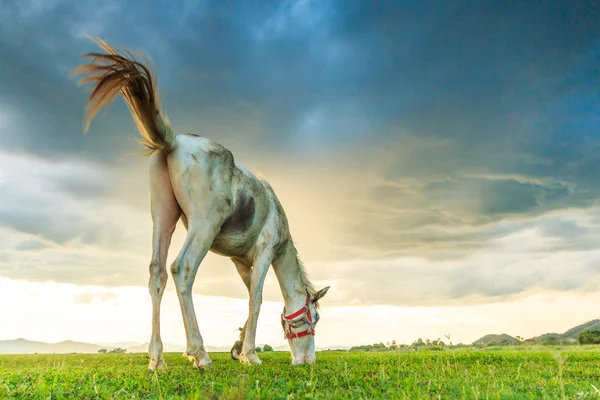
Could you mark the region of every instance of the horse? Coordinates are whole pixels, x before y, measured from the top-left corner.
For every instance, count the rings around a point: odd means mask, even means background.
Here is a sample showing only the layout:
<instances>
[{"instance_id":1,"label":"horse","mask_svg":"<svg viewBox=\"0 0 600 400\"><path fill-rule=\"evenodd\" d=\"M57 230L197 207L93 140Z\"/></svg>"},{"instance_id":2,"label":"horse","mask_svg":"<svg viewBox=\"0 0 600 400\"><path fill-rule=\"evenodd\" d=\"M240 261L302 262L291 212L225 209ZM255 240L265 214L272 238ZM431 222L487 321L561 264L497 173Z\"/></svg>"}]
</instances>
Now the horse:
<instances>
[{"instance_id":1,"label":"horse","mask_svg":"<svg viewBox=\"0 0 600 400\"><path fill-rule=\"evenodd\" d=\"M150 370L165 367L160 329L160 305L168 278L166 260L172 236L180 219L187 232L183 246L170 267L182 313L187 343L185 354L193 363L193 367L203 369L211 365L212 361L205 349L194 310L192 288L198 268L209 251L231 259L249 293L249 310L246 322L231 352L232 358L248 365L262 363L256 353L255 339L265 277L271 264L276 275L284 301L281 323L294 365L315 362L315 328L319 320L319 301L327 293L329 286L317 291L310 281L293 242L285 212L272 187L236 161L230 151L218 143L194 133L174 133L169 120L161 107L156 75L145 58L137 52L115 49L101 39L87 36L105 51L82 54L93 61L73 69L73 76L84 75L77 84L91 83L86 109L85 133L96 114L119 95L123 98L137 127L148 156L151 218L153 222L152 247L148 284L152 305L152 331L148 349Z\"/></svg>"}]
</instances>

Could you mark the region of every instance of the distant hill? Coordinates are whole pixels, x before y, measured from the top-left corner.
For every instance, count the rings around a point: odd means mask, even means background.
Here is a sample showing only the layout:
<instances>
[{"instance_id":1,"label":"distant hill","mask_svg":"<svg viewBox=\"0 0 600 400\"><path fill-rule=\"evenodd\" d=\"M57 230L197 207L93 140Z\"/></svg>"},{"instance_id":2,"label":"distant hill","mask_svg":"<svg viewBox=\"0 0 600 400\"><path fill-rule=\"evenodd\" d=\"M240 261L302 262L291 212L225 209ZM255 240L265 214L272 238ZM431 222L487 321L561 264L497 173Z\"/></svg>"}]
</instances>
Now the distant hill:
<instances>
[{"instance_id":1,"label":"distant hill","mask_svg":"<svg viewBox=\"0 0 600 400\"><path fill-rule=\"evenodd\" d=\"M570 329L561 335L564 338L572 338L577 339L578 335L582 332L591 329L600 330L600 319L595 319L593 320L575 327Z\"/></svg>"},{"instance_id":2,"label":"distant hill","mask_svg":"<svg viewBox=\"0 0 600 400\"><path fill-rule=\"evenodd\" d=\"M501 343L505 341L509 343L513 343L517 340L515 338L507 334L489 334L484 336L472 343L474 345L486 345L490 343Z\"/></svg>"},{"instance_id":3,"label":"distant hill","mask_svg":"<svg viewBox=\"0 0 600 400\"><path fill-rule=\"evenodd\" d=\"M595 329L600 331L600 319L596 319L574 327L561 334L557 333L546 333L527 340L538 342L542 342L552 338L564 340L576 340L581 332L591 329ZM510 335L504 334L499 335L489 334L473 342L472 345L486 345L492 342L500 343L504 340L508 340L510 344L517 340Z\"/></svg>"},{"instance_id":4,"label":"distant hill","mask_svg":"<svg viewBox=\"0 0 600 400\"><path fill-rule=\"evenodd\" d=\"M540 341L544 341L552 338L559 339L560 339L562 335L557 333L548 333L538 336L534 337L527 340Z\"/></svg>"},{"instance_id":5,"label":"distant hill","mask_svg":"<svg viewBox=\"0 0 600 400\"><path fill-rule=\"evenodd\" d=\"M20 339L0 341L0 354L65 354L72 353L95 354L101 349L111 350L117 347L126 348L128 353L146 353L148 350L148 343L138 344L131 342L98 344L94 344L71 341L66 341L55 343L50 343L31 341L20 338ZM600 319L599 318L574 327L561 334L555 333L548 333L529 339L535 342L543 342L551 338L567 341L576 341L581 332L592 329L600 330ZM472 345L487 345L490 343L501 343L505 341L509 343L514 343L517 339L507 334L488 334L473 342ZM185 350L185 346L181 345L166 343L164 345L164 352L170 352L181 353ZM208 346L205 349L209 352L229 352L231 346L218 346L214 347ZM328 347L317 347L317 350L349 350L348 346L330 346ZM289 346L286 344L273 346L275 351L289 351Z\"/></svg>"},{"instance_id":6,"label":"distant hill","mask_svg":"<svg viewBox=\"0 0 600 400\"><path fill-rule=\"evenodd\" d=\"M46 354L91 353L97 353L99 349L104 347L92 344L70 341L65 341L57 343L49 343L30 341L23 339L12 340L0 341L0 354L32 354L37 353L42 354Z\"/></svg>"},{"instance_id":7,"label":"distant hill","mask_svg":"<svg viewBox=\"0 0 600 400\"><path fill-rule=\"evenodd\" d=\"M548 333L532 338L533 340L538 341L544 341L553 338L563 340L567 340L569 339L576 340L581 332L591 329L595 329L600 331L600 319L596 319L574 327L561 334L557 333Z\"/></svg>"}]
</instances>

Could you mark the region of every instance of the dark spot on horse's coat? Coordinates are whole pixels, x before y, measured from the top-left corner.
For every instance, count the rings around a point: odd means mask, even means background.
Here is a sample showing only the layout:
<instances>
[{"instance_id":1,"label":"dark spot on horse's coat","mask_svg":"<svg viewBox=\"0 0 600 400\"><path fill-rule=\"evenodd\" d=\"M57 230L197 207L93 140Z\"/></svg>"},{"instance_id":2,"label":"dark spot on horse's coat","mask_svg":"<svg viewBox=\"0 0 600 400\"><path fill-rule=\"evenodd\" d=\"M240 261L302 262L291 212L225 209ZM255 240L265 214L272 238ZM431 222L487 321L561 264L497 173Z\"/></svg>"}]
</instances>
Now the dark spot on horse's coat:
<instances>
[{"instance_id":1,"label":"dark spot on horse's coat","mask_svg":"<svg viewBox=\"0 0 600 400\"><path fill-rule=\"evenodd\" d=\"M224 156L224 160L225 164L231 167L233 166L234 160L233 154L228 150L227 149L223 149L225 150Z\"/></svg>"},{"instance_id":2,"label":"dark spot on horse's coat","mask_svg":"<svg viewBox=\"0 0 600 400\"><path fill-rule=\"evenodd\" d=\"M275 259L278 259L283 256L286 250L288 242L290 241L289 232L287 228L287 219L283 208L280 203L277 199L271 187L265 182L268 189L274 197L274 203L278 222L276 226L276 234L275 232L276 243L274 243L275 253Z\"/></svg>"},{"instance_id":3,"label":"dark spot on horse's coat","mask_svg":"<svg viewBox=\"0 0 600 400\"><path fill-rule=\"evenodd\" d=\"M197 158L194 154L190 153L190 156L197 162L199 162Z\"/></svg>"},{"instance_id":4,"label":"dark spot on horse's coat","mask_svg":"<svg viewBox=\"0 0 600 400\"><path fill-rule=\"evenodd\" d=\"M212 150L208 150L206 154L207 154L207 157L212 159L219 158L220 152L216 151L211 149Z\"/></svg>"},{"instance_id":5,"label":"dark spot on horse's coat","mask_svg":"<svg viewBox=\"0 0 600 400\"><path fill-rule=\"evenodd\" d=\"M222 165L229 169L233 168L233 154L228 150L222 146L216 144L213 148L207 150L206 153L208 159L213 160L219 160Z\"/></svg>"},{"instance_id":6,"label":"dark spot on horse's coat","mask_svg":"<svg viewBox=\"0 0 600 400\"><path fill-rule=\"evenodd\" d=\"M245 193L241 193L233 211L229 218L225 221L221 227L220 233L223 234L234 232L244 232L248 230L252 223L255 211L255 203L253 197Z\"/></svg>"},{"instance_id":7,"label":"dark spot on horse's coat","mask_svg":"<svg viewBox=\"0 0 600 400\"><path fill-rule=\"evenodd\" d=\"M229 198L225 198L225 200L228 206L231 206L231 200Z\"/></svg>"}]
</instances>

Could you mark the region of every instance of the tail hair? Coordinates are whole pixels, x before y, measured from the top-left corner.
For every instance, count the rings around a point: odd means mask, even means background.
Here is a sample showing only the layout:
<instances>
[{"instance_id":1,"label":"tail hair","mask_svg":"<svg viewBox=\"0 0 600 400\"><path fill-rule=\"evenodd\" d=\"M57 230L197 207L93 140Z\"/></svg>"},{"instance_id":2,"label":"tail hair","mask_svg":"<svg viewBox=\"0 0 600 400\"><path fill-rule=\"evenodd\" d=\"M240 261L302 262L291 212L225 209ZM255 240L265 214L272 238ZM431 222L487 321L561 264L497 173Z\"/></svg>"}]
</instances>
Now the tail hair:
<instances>
[{"instance_id":1,"label":"tail hair","mask_svg":"<svg viewBox=\"0 0 600 400\"><path fill-rule=\"evenodd\" d=\"M142 143L148 150L148 154L157 151L162 151L168 154L174 147L174 134L168 119L161 110L157 79L145 58L135 51L141 61L136 60L132 53L118 50L110 46L101 39L87 36L107 53L87 53L82 56L94 58L91 63L78 66L73 72L74 75L85 74L86 76L80 79L79 84L93 83L86 108L87 114L84 131L87 132L93 117L119 94L125 101L140 133Z\"/></svg>"}]
</instances>

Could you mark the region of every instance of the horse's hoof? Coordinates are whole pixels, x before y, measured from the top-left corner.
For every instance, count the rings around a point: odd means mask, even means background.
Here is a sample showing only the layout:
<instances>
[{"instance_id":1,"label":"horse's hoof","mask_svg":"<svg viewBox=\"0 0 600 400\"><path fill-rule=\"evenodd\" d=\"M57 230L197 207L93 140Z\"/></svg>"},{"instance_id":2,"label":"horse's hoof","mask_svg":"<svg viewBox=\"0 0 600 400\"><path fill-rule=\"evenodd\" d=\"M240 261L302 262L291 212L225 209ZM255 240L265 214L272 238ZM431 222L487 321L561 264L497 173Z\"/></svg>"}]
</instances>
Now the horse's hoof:
<instances>
[{"instance_id":1,"label":"horse's hoof","mask_svg":"<svg viewBox=\"0 0 600 400\"><path fill-rule=\"evenodd\" d=\"M166 364L163 358L162 357L155 360L151 359L148 366L149 370L153 372L158 369L164 369L166 366Z\"/></svg>"},{"instance_id":2,"label":"horse's hoof","mask_svg":"<svg viewBox=\"0 0 600 400\"><path fill-rule=\"evenodd\" d=\"M212 361L209 357L208 359L196 359L193 365L193 367L200 370L204 370L212 366Z\"/></svg>"},{"instance_id":3,"label":"horse's hoof","mask_svg":"<svg viewBox=\"0 0 600 400\"><path fill-rule=\"evenodd\" d=\"M258 357L255 351L253 351L245 355L241 355L240 358L240 362L246 365L258 365L262 364L262 362Z\"/></svg>"}]
</instances>

